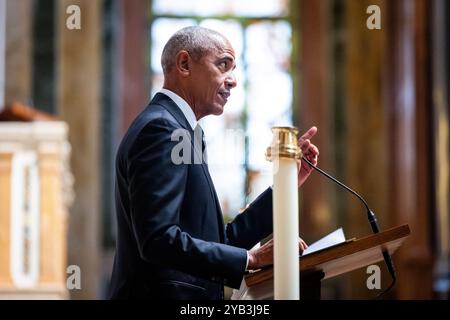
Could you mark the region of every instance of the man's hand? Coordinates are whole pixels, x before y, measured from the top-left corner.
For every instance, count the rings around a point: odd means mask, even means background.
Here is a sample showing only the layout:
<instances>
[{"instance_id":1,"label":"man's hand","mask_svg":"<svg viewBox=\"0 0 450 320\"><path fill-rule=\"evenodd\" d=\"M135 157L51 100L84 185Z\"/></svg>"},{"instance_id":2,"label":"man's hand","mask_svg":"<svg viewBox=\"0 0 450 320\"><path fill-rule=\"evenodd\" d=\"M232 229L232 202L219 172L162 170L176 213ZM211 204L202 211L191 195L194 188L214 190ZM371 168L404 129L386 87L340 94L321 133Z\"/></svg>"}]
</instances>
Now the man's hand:
<instances>
[{"instance_id":1,"label":"man's hand","mask_svg":"<svg viewBox=\"0 0 450 320\"><path fill-rule=\"evenodd\" d=\"M258 269L268 265L273 265L273 238L267 242L259 248L249 251L249 260L248 269L251 270ZM299 250L301 254L308 247L306 243L299 237Z\"/></svg>"},{"instance_id":2,"label":"man's hand","mask_svg":"<svg viewBox=\"0 0 450 320\"><path fill-rule=\"evenodd\" d=\"M319 151L315 145L311 143L310 139L317 133L317 127L313 126L303 135L299 138L298 143L302 151L303 156L307 159L314 165L316 165L318 161ZM299 161L298 176L298 186L300 187L306 181L313 169L313 168L308 165L305 161Z\"/></svg>"}]
</instances>

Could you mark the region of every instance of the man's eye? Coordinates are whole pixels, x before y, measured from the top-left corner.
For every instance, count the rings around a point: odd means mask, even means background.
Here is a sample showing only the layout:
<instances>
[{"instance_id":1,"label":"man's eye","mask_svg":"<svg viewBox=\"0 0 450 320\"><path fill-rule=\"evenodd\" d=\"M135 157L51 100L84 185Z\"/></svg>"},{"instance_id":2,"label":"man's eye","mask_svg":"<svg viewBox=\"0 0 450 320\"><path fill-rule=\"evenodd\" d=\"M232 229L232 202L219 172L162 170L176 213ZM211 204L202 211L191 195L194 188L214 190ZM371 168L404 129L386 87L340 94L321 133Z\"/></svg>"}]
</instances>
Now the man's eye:
<instances>
[{"instance_id":1,"label":"man's eye","mask_svg":"<svg viewBox=\"0 0 450 320\"><path fill-rule=\"evenodd\" d=\"M223 62L220 62L219 66L225 69L227 68L228 64L226 61L221 61Z\"/></svg>"}]
</instances>

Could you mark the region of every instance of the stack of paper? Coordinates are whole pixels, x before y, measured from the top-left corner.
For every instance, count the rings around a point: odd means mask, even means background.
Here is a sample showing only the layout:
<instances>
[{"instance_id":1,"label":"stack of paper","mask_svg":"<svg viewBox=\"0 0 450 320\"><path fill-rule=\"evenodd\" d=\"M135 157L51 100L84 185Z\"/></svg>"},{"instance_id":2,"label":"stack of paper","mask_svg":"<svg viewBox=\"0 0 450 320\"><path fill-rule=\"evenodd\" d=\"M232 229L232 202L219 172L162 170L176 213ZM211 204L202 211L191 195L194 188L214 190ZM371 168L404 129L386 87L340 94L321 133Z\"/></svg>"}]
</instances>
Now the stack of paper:
<instances>
[{"instance_id":1,"label":"stack of paper","mask_svg":"<svg viewBox=\"0 0 450 320\"><path fill-rule=\"evenodd\" d=\"M346 241L344 233L342 228L338 229L319 240L310 245L308 245L308 248L303 252L302 256L304 256L313 252L321 250L338 244L342 243Z\"/></svg>"}]
</instances>

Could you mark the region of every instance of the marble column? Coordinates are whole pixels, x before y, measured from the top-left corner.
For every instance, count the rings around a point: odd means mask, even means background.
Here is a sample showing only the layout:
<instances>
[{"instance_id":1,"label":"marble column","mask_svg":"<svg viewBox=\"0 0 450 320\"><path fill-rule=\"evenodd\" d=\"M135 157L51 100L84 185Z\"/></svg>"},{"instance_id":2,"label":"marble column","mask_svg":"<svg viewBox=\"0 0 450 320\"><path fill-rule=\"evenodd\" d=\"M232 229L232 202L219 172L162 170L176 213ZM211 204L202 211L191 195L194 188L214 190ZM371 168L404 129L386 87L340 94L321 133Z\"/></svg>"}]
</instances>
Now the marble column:
<instances>
[{"instance_id":1,"label":"marble column","mask_svg":"<svg viewBox=\"0 0 450 320\"><path fill-rule=\"evenodd\" d=\"M387 26L389 35L386 50L386 76L383 82L386 93L386 116L389 126L388 152L389 160L389 205L387 209L396 224L408 223L412 231L407 241L399 250L395 256L398 274L398 281L395 289L396 297L402 299L430 299L432 295L433 245L431 241L433 221L432 215L433 209L431 202L431 145L432 138L430 126L431 120L431 102L429 50L428 37L430 6L426 0L400 0L387 2Z\"/></svg>"},{"instance_id":2,"label":"marble column","mask_svg":"<svg viewBox=\"0 0 450 320\"><path fill-rule=\"evenodd\" d=\"M102 51L101 38L101 11L103 1L81 0L62 0L57 2L57 77L58 81L57 108L61 117L69 124L69 139L73 149L71 160L71 165L75 179L74 183L75 201L71 209L69 219L69 264L79 266L81 271L81 290L71 290L71 297L75 299L90 299L98 297L99 289L99 263L101 258L100 245L101 234L100 221L101 214L100 201L100 187L101 165L100 161L101 113L101 55ZM70 15L65 12L70 5L79 5L81 16L81 29L70 30L66 25L66 20Z\"/></svg>"}]
</instances>

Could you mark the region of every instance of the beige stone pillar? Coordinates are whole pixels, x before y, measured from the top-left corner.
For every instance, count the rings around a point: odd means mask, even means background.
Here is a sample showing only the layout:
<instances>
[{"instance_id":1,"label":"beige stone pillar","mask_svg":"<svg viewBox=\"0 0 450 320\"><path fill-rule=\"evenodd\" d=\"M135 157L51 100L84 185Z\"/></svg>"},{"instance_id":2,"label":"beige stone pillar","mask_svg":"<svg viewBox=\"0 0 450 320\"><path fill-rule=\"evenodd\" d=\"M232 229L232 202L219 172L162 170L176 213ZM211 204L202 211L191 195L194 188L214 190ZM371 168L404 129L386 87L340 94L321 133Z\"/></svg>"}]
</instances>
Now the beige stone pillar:
<instances>
[{"instance_id":1,"label":"beige stone pillar","mask_svg":"<svg viewBox=\"0 0 450 320\"><path fill-rule=\"evenodd\" d=\"M82 0L57 0L57 77L58 81L57 108L62 118L69 126L69 140L72 146L71 167L75 176L74 186L76 198L69 217L69 264L79 266L81 270L81 290L70 291L73 299L90 299L98 297L100 249L100 241L101 237L99 223L101 215L100 206L100 179L101 173L100 154L101 120L100 116L101 108L100 100L101 86L101 15L102 1ZM70 5L79 5L81 16L81 29L69 30L66 26L66 21L69 16L66 11Z\"/></svg>"}]
</instances>

